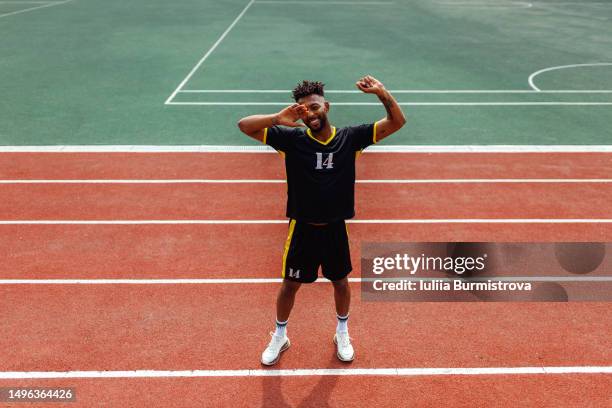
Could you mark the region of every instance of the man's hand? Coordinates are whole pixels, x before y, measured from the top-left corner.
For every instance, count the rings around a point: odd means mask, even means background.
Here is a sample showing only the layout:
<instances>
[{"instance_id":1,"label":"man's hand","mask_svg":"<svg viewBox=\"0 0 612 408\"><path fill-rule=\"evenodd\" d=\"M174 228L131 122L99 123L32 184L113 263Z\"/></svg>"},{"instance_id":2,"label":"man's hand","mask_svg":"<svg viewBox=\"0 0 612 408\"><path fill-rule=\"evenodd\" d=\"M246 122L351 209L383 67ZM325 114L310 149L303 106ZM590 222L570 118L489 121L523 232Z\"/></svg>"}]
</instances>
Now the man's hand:
<instances>
[{"instance_id":1,"label":"man's hand","mask_svg":"<svg viewBox=\"0 0 612 408\"><path fill-rule=\"evenodd\" d=\"M377 95L381 95L385 90L385 88L383 84L375 78L369 75L362 77L358 82L357 80L356 85L363 93L372 93Z\"/></svg>"},{"instance_id":2,"label":"man's hand","mask_svg":"<svg viewBox=\"0 0 612 408\"><path fill-rule=\"evenodd\" d=\"M301 127L306 126L302 123L298 123L297 121L306 117L307 109L305 106L296 103L285 108L276 114L258 115L253 115L240 119L237 124L242 132L253 138L263 142L265 132L264 129L277 125L281 125L291 127Z\"/></svg>"},{"instance_id":3,"label":"man's hand","mask_svg":"<svg viewBox=\"0 0 612 408\"><path fill-rule=\"evenodd\" d=\"M274 118L275 125L281 125L291 127L302 127L306 126L302 123L299 123L298 120L302 119L305 115L308 109L304 106L296 103L289 106L280 111Z\"/></svg>"}]
</instances>

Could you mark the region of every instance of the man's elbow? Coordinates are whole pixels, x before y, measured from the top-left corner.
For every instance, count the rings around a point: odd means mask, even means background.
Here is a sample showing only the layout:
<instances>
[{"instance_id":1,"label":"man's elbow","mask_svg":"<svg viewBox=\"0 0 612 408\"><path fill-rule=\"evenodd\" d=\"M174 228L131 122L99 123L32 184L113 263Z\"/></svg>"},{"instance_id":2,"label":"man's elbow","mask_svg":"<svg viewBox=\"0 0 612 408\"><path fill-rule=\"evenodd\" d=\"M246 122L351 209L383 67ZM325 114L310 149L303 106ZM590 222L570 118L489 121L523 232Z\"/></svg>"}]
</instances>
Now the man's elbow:
<instances>
[{"instance_id":1,"label":"man's elbow","mask_svg":"<svg viewBox=\"0 0 612 408\"><path fill-rule=\"evenodd\" d=\"M237 127L241 130L240 131L246 134L248 134L247 129L247 127L245 123L244 119L240 119L237 123Z\"/></svg>"},{"instance_id":2,"label":"man's elbow","mask_svg":"<svg viewBox=\"0 0 612 408\"><path fill-rule=\"evenodd\" d=\"M402 127L406 124L406 117L403 115L401 115L398 121L398 129Z\"/></svg>"},{"instance_id":3,"label":"man's elbow","mask_svg":"<svg viewBox=\"0 0 612 408\"><path fill-rule=\"evenodd\" d=\"M404 126L406 122L406 118L402 115L394 121L393 122L393 130L394 132L399 130L400 129Z\"/></svg>"}]
</instances>

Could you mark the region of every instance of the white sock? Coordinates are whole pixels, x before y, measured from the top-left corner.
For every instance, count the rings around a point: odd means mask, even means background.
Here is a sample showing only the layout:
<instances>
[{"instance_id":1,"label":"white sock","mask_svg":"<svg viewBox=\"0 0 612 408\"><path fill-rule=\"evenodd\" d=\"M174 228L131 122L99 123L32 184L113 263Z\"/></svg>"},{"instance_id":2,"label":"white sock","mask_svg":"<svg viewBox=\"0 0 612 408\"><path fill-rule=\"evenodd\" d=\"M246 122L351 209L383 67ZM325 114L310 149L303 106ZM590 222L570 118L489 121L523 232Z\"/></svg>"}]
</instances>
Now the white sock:
<instances>
[{"instance_id":1,"label":"white sock","mask_svg":"<svg viewBox=\"0 0 612 408\"><path fill-rule=\"evenodd\" d=\"M286 335L286 328L288 321L280 322L277 319L276 321L276 328L274 334L276 336L285 337Z\"/></svg>"},{"instance_id":2,"label":"white sock","mask_svg":"<svg viewBox=\"0 0 612 408\"><path fill-rule=\"evenodd\" d=\"M337 333L344 332L344 333L348 333L348 321L349 315L347 314L348 315L344 316L337 315L337 322L338 320L337 326L337 330L336 328Z\"/></svg>"}]
</instances>

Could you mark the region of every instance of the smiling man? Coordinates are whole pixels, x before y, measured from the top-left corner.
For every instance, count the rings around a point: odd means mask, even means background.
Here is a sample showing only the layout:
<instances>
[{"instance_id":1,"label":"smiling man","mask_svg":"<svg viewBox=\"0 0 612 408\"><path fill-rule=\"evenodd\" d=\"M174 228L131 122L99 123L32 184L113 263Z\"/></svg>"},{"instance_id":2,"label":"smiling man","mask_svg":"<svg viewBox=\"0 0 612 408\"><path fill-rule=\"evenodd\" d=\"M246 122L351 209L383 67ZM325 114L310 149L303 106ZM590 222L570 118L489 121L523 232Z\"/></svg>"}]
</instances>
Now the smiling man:
<instances>
[{"instance_id":1,"label":"smiling man","mask_svg":"<svg viewBox=\"0 0 612 408\"><path fill-rule=\"evenodd\" d=\"M290 220L289 229L282 260L282 283L278 294L276 306L276 329L269 344L262 354L261 361L263 365L273 365L279 360L281 352L290 346L286 328L296 294L302 283L311 283L317 279L320 266L324 277L328 278L333 284L337 319L336 333L333 338L337 348L337 356L342 361L351 361L355 358L348 332L348 322L350 302L350 289L347 276L352 270L347 229L344 221L354 217L355 160L359 152L400 129L406 121L400 107L381 82L371 76L365 76L356 82L356 86L365 93L375 94L386 108L386 117L374 123L337 129L330 124L328 117L330 105L324 96L324 83L304 81L293 90L294 103L275 114L247 116L238 122L239 129L246 134L274 148L284 156L288 184L287 216Z\"/></svg>"}]
</instances>

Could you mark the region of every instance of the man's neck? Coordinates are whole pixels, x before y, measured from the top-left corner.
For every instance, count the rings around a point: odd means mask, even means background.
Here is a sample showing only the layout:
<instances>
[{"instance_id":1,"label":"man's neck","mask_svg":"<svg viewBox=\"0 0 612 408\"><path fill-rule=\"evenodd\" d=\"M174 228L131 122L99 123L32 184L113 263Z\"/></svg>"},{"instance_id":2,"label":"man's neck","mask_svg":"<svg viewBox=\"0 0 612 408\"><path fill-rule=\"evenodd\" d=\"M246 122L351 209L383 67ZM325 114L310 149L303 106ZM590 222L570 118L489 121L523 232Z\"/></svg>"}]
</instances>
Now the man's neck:
<instances>
[{"instance_id":1,"label":"man's neck","mask_svg":"<svg viewBox=\"0 0 612 408\"><path fill-rule=\"evenodd\" d=\"M319 130L315 131L311 130L311 133L313 137L321 142L326 142L331 137L332 133L332 126L331 126L328 121L325 126Z\"/></svg>"}]
</instances>

